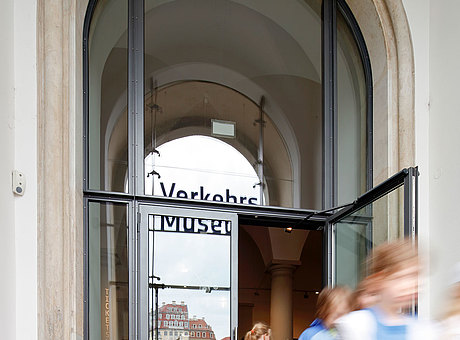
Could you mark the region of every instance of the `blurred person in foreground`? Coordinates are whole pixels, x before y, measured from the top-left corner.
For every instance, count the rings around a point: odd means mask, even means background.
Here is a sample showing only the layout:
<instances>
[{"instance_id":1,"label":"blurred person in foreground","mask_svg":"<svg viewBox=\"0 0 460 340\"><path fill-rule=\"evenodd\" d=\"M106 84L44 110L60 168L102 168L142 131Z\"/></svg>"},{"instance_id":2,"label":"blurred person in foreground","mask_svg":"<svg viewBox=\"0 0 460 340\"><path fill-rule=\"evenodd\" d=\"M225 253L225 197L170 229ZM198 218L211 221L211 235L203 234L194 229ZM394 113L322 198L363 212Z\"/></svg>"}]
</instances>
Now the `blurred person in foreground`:
<instances>
[{"instance_id":1,"label":"blurred person in foreground","mask_svg":"<svg viewBox=\"0 0 460 340\"><path fill-rule=\"evenodd\" d=\"M257 323L255 323L252 329L245 334L244 340L270 340L271 334L271 330L267 324L260 322Z\"/></svg>"},{"instance_id":2,"label":"blurred person in foreground","mask_svg":"<svg viewBox=\"0 0 460 340\"><path fill-rule=\"evenodd\" d=\"M352 310L354 311L372 307L373 306L378 303L378 296L375 291L375 286L372 280L371 276L365 278L361 281L353 292L351 300Z\"/></svg>"},{"instance_id":3,"label":"blurred person in foreground","mask_svg":"<svg viewBox=\"0 0 460 340\"><path fill-rule=\"evenodd\" d=\"M444 318L441 323L442 327L442 335L441 339L446 340L460 340L460 263L457 263L454 273L455 277L449 289L449 293L450 293L447 307L445 313Z\"/></svg>"},{"instance_id":4,"label":"blurred person in foreground","mask_svg":"<svg viewBox=\"0 0 460 340\"><path fill-rule=\"evenodd\" d=\"M351 297L351 291L345 287L338 286L333 288L327 287L320 292L317 302L317 308L314 321L307 329L303 331L298 340L323 340L336 339L337 334L333 326L335 321L342 316L351 311L350 299Z\"/></svg>"},{"instance_id":5,"label":"blurred person in foreground","mask_svg":"<svg viewBox=\"0 0 460 340\"><path fill-rule=\"evenodd\" d=\"M336 325L341 340L389 340L438 339L433 333L431 327L403 314L402 310L411 306L418 290L418 276L420 269L419 259L416 247L408 240L401 240L385 244L375 248L369 260L370 270L370 280L373 286L372 290L377 297L376 304L370 308L352 312L337 321Z\"/></svg>"}]
</instances>

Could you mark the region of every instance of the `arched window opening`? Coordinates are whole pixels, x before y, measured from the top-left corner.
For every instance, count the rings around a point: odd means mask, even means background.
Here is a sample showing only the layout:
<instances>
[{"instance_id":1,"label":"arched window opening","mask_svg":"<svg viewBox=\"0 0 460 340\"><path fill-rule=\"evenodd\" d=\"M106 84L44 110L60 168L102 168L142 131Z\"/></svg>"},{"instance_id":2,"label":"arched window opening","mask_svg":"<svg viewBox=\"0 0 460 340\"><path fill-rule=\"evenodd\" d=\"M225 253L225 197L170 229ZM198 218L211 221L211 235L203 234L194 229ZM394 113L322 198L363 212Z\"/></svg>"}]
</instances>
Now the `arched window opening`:
<instances>
[{"instance_id":1,"label":"arched window opening","mask_svg":"<svg viewBox=\"0 0 460 340\"><path fill-rule=\"evenodd\" d=\"M209 257L224 264L230 279L218 289L232 298L239 280L233 281L239 268L231 262L238 254L237 233L240 215L251 219L247 226L265 228L259 240L265 246L264 269L277 261L298 263L297 250L283 240L299 241L299 232L306 238L308 231L283 232L284 223L297 226L315 215L315 223L325 223L325 214L317 211L351 201L368 189L372 182L372 84L369 61L362 52L364 42L344 0L301 0L285 2L242 0L110 0L106 1L90 0L84 31L84 113L85 289L85 323L88 338L159 338L180 333L164 329L182 327L177 321L164 321L162 330L151 326L161 325L152 291L166 288L156 285L165 275L158 276L155 258L177 254L178 235L186 231L190 237L208 237L206 230L217 234L209 237L228 237L225 256ZM209 337L224 339L235 325L231 318L240 301L225 305L225 318ZM201 285L202 276L195 275L199 280L189 287L175 281L171 289L203 290L202 294L216 294L215 285ZM163 248L149 248L159 232L171 233ZM187 256L193 262L194 242L186 253L174 263L180 263ZM347 237L350 243L362 245L360 235ZM332 233L326 237L338 250L349 245L333 244ZM200 256L208 257L207 246L200 246ZM194 229L205 220L209 222L210 228ZM184 322L185 329L200 328L189 324L195 317ZM232 216L227 220L217 218L222 215Z\"/></svg>"},{"instance_id":2,"label":"arched window opening","mask_svg":"<svg viewBox=\"0 0 460 340\"><path fill-rule=\"evenodd\" d=\"M245 157L231 145L212 137L194 135L176 139L168 142L156 148L159 153L151 153L146 157L145 164L146 173L145 184L145 190L146 194L168 197L205 200L220 202L261 205L265 203L260 201L257 174L253 167Z\"/></svg>"},{"instance_id":3,"label":"arched window opening","mask_svg":"<svg viewBox=\"0 0 460 340\"><path fill-rule=\"evenodd\" d=\"M146 96L146 106L144 124L144 153L146 158L150 153L152 158L161 161L161 154L158 150L158 146L177 138L193 135L201 135L216 138L231 146L242 154L252 166L258 177L252 185L258 192L257 205L264 200L260 197L271 198L263 204L287 206L293 206L295 180L294 169L298 162L296 151L286 143L284 137L277 127L272 117L275 113L273 108L265 108L241 93L229 87L211 82L199 81L181 81L159 87L151 87ZM144 176L148 175L158 177L157 170L153 167L144 170ZM189 164L179 158L182 168L188 168ZM146 185L144 194L151 195L153 191ZM166 196L165 192L156 190L153 195ZM202 149L200 153L206 153L208 149ZM200 194L199 199L203 199Z\"/></svg>"}]
</instances>

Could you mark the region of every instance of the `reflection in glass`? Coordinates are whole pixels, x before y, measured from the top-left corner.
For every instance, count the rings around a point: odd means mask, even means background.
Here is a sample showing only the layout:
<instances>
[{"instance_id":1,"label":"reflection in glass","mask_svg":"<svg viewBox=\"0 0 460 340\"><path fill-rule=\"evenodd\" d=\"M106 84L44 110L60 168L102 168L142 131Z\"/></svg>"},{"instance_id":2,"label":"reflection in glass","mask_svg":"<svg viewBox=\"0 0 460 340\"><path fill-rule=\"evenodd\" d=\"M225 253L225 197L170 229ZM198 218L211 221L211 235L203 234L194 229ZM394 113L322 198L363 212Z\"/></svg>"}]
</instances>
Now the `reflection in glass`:
<instances>
[{"instance_id":1,"label":"reflection in glass","mask_svg":"<svg viewBox=\"0 0 460 340\"><path fill-rule=\"evenodd\" d=\"M189 285L230 287L230 221L216 221L204 219L194 219L183 217L149 215L149 239L150 257L153 261L153 271L149 274L160 278L160 282L172 285ZM163 221L165 225L165 229L178 230L177 232L159 231L153 231L160 229ZM195 251L198 249L207 251Z\"/></svg>"},{"instance_id":2,"label":"reflection in glass","mask_svg":"<svg viewBox=\"0 0 460 340\"><path fill-rule=\"evenodd\" d=\"M127 126L127 32L128 6L128 0L112 0L110 1L99 1L92 18L89 36L89 98L88 137L89 189L124 192L125 188L125 179L127 171L128 158L127 147L128 143Z\"/></svg>"},{"instance_id":3,"label":"reflection in glass","mask_svg":"<svg viewBox=\"0 0 460 340\"><path fill-rule=\"evenodd\" d=\"M263 196L266 204L286 207L321 208L321 74L321 21L319 0L289 2L208 0L166 2L158 0L145 0L145 107L144 132L145 158L151 164L145 175L159 181L163 174L155 167L163 155L158 148L172 140L193 135L213 136L232 146L246 158L258 175L255 189L259 188L259 197ZM211 125L212 120L231 121L237 129L234 137L213 135ZM146 185L146 194L163 195L163 192L153 191ZM200 170L184 162L180 166L193 171ZM210 151L206 148L201 148L202 154ZM215 175L209 170L209 177Z\"/></svg>"},{"instance_id":4,"label":"reflection in glass","mask_svg":"<svg viewBox=\"0 0 460 340\"><path fill-rule=\"evenodd\" d=\"M221 339L230 335L230 294L231 266L230 255L231 230L232 226L230 221L188 217L184 216L148 215L149 300L149 333L151 338L157 340L164 340Z\"/></svg>"},{"instance_id":5,"label":"reflection in glass","mask_svg":"<svg viewBox=\"0 0 460 340\"><path fill-rule=\"evenodd\" d=\"M352 201L363 193L367 191L366 182L367 147L366 140L366 114L367 106L365 80L362 62L356 42L342 14L338 10L337 17L337 76L338 114L338 204L344 204Z\"/></svg>"},{"instance_id":6,"label":"reflection in glass","mask_svg":"<svg viewBox=\"0 0 460 340\"><path fill-rule=\"evenodd\" d=\"M90 202L89 207L89 285L89 330L91 339L128 339L129 300L128 302L129 279L127 235L128 231L127 220L127 206L122 204L96 203Z\"/></svg>"},{"instance_id":7,"label":"reflection in glass","mask_svg":"<svg viewBox=\"0 0 460 340\"><path fill-rule=\"evenodd\" d=\"M149 339L162 340L197 340L195 339L219 340L230 336L230 291L218 291L206 292L206 290L194 289L183 289L163 288L158 284L152 286L149 304Z\"/></svg>"},{"instance_id":8,"label":"reflection in glass","mask_svg":"<svg viewBox=\"0 0 460 340\"><path fill-rule=\"evenodd\" d=\"M213 199L214 194L222 196L224 202L248 204L262 204L292 206L293 200L291 157L283 139L270 117L261 111L259 106L240 93L221 85L206 82L186 81L155 89L153 96L148 97L145 119L145 139L146 151L145 174L145 194L176 197L175 192L170 190L173 182L177 184L176 192L183 186L191 186L187 196L182 193L181 198L219 201L219 196ZM214 133L212 123L217 121L230 123L235 130L234 134L226 136ZM200 191L200 186L211 193L190 197L190 191ZM238 196L227 201L226 189L234 188L233 196ZM180 107L177 98L181 98L181 102L187 103L188 107ZM263 178L262 191L260 178Z\"/></svg>"},{"instance_id":9,"label":"reflection in glass","mask_svg":"<svg viewBox=\"0 0 460 340\"><path fill-rule=\"evenodd\" d=\"M404 186L399 188L384 196L376 201L345 218L336 224L336 276L337 284L346 285L354 288L366 274L365 260L372 248L386 242L398 239L403 236L403 212L401 211Z\"/></svg>"}]
</instances>

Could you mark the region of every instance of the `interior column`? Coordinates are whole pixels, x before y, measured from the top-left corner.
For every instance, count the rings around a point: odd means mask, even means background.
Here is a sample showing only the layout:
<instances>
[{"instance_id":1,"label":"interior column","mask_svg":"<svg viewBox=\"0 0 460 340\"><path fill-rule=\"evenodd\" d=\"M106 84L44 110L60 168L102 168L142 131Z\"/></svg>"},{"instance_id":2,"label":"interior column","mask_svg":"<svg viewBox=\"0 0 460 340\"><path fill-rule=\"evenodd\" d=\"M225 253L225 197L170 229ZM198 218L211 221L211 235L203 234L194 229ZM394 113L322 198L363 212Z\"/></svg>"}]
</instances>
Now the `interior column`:
<instances>
[{"instance_id":1,"label":"interior column","mask_svg":"<svg viewBox=\"0 0 460 340\"><path fill-rule=\"evenodd\" d=\"M272 340L292 340L293 328L292 297L293 273L295 269L295 266L290 264L275 264L269 267L269 271L271 274L271 291L270 314L270 324L272 331Z\"/></svg>"}]
</instances>

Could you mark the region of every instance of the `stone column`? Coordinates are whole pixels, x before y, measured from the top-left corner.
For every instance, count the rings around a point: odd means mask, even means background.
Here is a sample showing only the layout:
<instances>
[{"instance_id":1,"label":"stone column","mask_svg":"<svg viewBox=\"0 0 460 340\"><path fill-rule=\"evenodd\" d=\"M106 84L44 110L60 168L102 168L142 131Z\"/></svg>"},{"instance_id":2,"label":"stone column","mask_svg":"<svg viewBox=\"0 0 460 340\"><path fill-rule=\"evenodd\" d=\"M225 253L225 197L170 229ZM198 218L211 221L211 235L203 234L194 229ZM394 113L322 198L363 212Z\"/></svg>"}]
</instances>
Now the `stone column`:
<instances>
[{"instance_id":1,"label":"stone column","mask_svg":"<svg viewBox=\"0 0 460 340\"><path fill-rule=\"evenodd\" d=\"M271 291L270 314L270 324L272 331L272 340L288 340L292 339L293 333L293 322L292 297L293 273L295 269L295 266L290 264L275 264L269 267L269 270L271 274Z\"/></svg>"},{"instance_id":2,"label":"stone column","mask_svg":"<svg viewBox=\"0 0 460 340\"><path fill-rule=\"evenodd\" d=\"M82 182L82 109L81 69L82 51L82 28L88 0L37 0L37 40L38 122L38 274L38 339L52 340L57 339L83 339L83 217Z\"/></svg>"}]
</instances>

